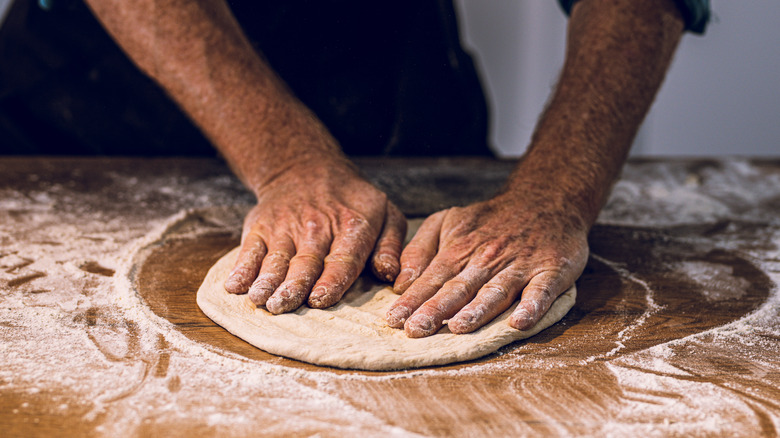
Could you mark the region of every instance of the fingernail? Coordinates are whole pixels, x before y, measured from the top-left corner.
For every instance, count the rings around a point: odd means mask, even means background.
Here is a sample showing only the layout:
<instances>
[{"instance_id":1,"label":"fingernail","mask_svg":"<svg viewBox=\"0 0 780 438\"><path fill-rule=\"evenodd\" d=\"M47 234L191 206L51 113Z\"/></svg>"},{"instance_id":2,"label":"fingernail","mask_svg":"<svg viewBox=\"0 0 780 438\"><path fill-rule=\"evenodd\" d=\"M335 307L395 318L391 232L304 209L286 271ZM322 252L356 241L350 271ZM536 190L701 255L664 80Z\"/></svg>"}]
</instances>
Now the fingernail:
<instances>
[{"instance_id":1,"label":"fingernail","mask_svg":"<svg viewBox=\"0 0 780 438\"><path fill-rule=\"evenodd\" d=\"M419 314L415 315L408 319L405 325L405 331L410 338L418 338L432 335L436 330L435 322L431 316Z\"/></svg>"},{"instance_id":2,"label":"fingernail","mask_svg":"<svg viewBox=\"0 0 780 438\"><path fill-rule=\"evenodd\" d=\"M319 286L313 289L309 297L308 302L309 306L313 308L321 308L328 307L327 293L327 289L323 286Z\"/></svg>"},{"instance_id":3,"label":"fingernail","mask_svg":"<svg viewBox=\"0 0 780 438\"><path fill-rule=\"evenodd\" d=\"M286 300L282 297L276 295L272 295L267 301L265 305L268 311L274 314L279 314L288 312L292 307L290 304L290 300Z\"/></svg>"},{"instance_id":4,"label":"fingernail","mask_svg":"<svg viewBox=\"0 0 780 438\"><path fill-rule=\"evenodd\" d=\"M510 318L510 325L520 330L525 330L529 328L532 322L532 315L525 309L518 309Z\"/></svg>"},{"instance_id":5,"label":"fingernail","mask_svg":"<svg viewBox=\"0 0 780 438\"><path fill-rule=\"evenodd\" d=\"M449 320L448 325L449 329L454 333L458 334L467 333L473 331L473 327L477 322L477 316L470 312L462 312L457 315L453 318Z\"/></svg>"},{"instance_id":6,"label":"fingernail","mask_svg":"<svg viewBox=\"0 0 780 438\"><path fill-rule=\"evenodd\" d=\"M380 254L375 260L373 265L374 273L380 280L389 282L393 281L399 268L398 267L398 261L392 256L388 254Z\"/></svg>"},{"instance_id":7,"label":"fingernail","mask_svg":"<svg viewBox=\"0 0 780 438\"><path fill-rule=\"evenodd\" d=\"M265 305L268 311L274 314L278 314L283 313L283 305L282 300L274 295L268 298Z\"/></svg>"},{"instance_id":8,"label":"fingernail","mask_svg":"<svg viewBox=\"0 0 780 438\"><path fill-rule=\"evenodd\" d=\"M389 266L391 266L397 263L397 259L390 255L391 254L382 253L377 257L377 261L384 265Z\"/></svg>"},{"instance_id":9,"label":"fingernail","mask_svg":"<svg viewBox=\"0 0 780 438\"><path fill-rule=\"evenodd\" d=\"M406 288L408 288L409 284L413 278L414 274L414 270L410 268L404 268L399 274L394 285L394 290L397 293L405 291Z\"/></svg>"},{"instance_id":10,"label":"fingernail","mask_svg":"<svg viewBox=\"0 0 780 438\"><path fill-rule=\"evenodd\" d=\"M393 328L403 328L405 322L407 317L408 317L409 311L406 307L400 306L389 310L386 316L387 325Z\"/></svg>"},{"instance_id":11,"label":"fingernail","mask_svg":"<svg viewBox=\"0 0 780 438\"><path fill-rule=\"evenodd\" d=\"M264 281L257 281L249 288L248 294L250 301L254 304L260 306L265 305L267 301L272 294L273 290L272 286L268 282Z\"/></svg>"},{"instance_id":12,"label":"fingernail","mask_svg":"<svg viewBox=\"0 0 780 438\"><path fill-rule=\"evenodd\" d=\"M272 314L279 314L292 311L298 308L300 304L296 298L297 296L290 290L288 285L282 285L274 294L269 297L266 303L266 307Z\"/></svg>"},{"instance_id":13,"label":"fingernail","mask_svg":"<svg viewBox=\"0 0 780 438\"><path fill-rule=\"evenodd\" d=\"M245 281L249 274L246 269L239 268L232 271L227 279L224 284L224 287L227 292L235 294L238 294L246 292L245 284L249 282Z\"/></svg>"}]
</instances>

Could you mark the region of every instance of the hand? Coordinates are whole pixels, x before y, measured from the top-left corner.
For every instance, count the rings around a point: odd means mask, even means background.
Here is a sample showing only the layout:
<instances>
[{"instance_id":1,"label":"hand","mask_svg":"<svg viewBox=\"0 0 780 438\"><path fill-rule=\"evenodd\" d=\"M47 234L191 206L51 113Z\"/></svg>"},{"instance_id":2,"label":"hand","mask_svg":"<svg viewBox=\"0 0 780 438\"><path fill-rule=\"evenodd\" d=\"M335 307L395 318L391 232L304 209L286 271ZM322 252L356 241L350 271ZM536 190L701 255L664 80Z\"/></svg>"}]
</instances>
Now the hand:
<instances>
[{"instance_id":1,"label":"hand","mask_svg":"<svg viewBox=\"0 0 780 438\"><path fill-rule=\"evenodd\" d=\"M426 220L401 255L401 271L395 283L394 292L403 294L387 312L387 323L392 327L403 328L409 337L424 337L436 333L449 318L448 327L453 333L469 333L481 327L510 307L518 296L523 296L509 321L510 326L522 330L529 329L541 319L556 298L570 287L583 271L588 257L587 230L581 218L564 207L553 207L551 201L520 200L507 195L502 195L491 200L461 208L453 208L436 213Z\"/></svg>"},{"instance_id":2,"label":"hand","mask_svg":"<svg viewBox=\"0 0 780 438\"><path fill-rule=\"evenodd\" d=\"M402 213L387 199L386 195L358 176L352 168L343 163L318 162L310 164L300 164L284 172L265 186L258 195L258 203L248 214L245 221L240 252L235 265L224 286L228 292L238 294L248 292L250 300L257 305L263 305L274 314L293 311L306 302L313 308L325 308L336 303L357 278L373 250L371 265L375 274L382 280L393 281L400 271L399 258L406 229L406 221Z\"/></svg>"}]
</instances>

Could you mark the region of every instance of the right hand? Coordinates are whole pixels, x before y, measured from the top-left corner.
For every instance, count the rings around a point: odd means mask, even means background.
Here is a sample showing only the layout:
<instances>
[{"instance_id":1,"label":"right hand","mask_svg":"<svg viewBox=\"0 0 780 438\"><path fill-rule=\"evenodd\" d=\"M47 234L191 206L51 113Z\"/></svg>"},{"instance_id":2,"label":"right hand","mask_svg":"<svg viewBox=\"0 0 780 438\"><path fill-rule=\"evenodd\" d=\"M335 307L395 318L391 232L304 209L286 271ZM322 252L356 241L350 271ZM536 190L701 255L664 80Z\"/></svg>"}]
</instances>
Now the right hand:
<instances>
[{"instance_id":1,"label":"right hand","mask_svg":"<svg viewBox=\"0 0 780 438\"><path fill-rule=\"evenodd\" d=\"M254 304L265 306L271 313L278 314L293 311L305 303L314 308L324 308L336 304L358 277L370 255L372 271L382 280L393 282L401 269L399 260L406 229L406 218L383 193L359 176L347 161L300 162L274 178L259 191L257 204L248 214L245 220L240 251L235 265L224 285L226 291L236 294L247 293Z\"/></svg>"}]
</instances>

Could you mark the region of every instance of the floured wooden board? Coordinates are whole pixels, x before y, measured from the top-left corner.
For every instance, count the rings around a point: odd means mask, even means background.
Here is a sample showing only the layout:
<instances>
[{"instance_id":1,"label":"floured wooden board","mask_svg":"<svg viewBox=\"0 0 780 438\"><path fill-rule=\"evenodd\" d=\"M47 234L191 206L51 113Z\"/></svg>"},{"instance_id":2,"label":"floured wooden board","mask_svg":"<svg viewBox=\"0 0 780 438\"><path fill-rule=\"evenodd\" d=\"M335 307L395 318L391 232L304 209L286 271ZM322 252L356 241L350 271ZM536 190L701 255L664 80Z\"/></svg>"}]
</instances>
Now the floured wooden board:
<instances>
[{"instance_id":1,"label":"floured wooden board","mask_svg":"<svg viewBox=\"0 0 780 438\"><path fill-rule=\"evenodd\" d=\"M384 319L387 309L399 297L386 285L375 282L363 277L349 290L338 304L327 309L314 309L304 306L291 313L275 315L252 303L246 294L238 295L226 293L223 284L234 264L240 248L237 247L220 259L209 271L197 294L197 303L207 316L233 334L267 352L315 364L344 368L370 370L390 370L440 365L465 361L485 356L512 342L533 336L561 319L575 304L576 290L574 286L557 299L542 320L529 330L521 331L508 326L508 320L514 307L506 311L487 325L474 333L455 335L445 327L430 337L411 339L401 330L388 327Z\"/></svg>"},{"instance_id":2,"label":"floured wooden board","mask_svg":"<svg viewBox=\"0 0 780 438\"><path fill-rule=\"evenodd\" d=\"M780 160L634 160L625 169L589 238L591 257L577 285L577 303L561 321L533 337L475 361L400 372L372 372L321 367L264 352L227 332L199 310L194 295L211 266L238 244L244 215L254 199L217 159L36 159L7 157L0 160L0 428L3 436L145 436L232 437L347 436L418 437L531 436L778 436L780 420ZM411 217L424 216L450 205L467 205L497 190L515 163L479 159L427 161L384 158L360 163L361 170Z\"/></svg>"}]
</instances>

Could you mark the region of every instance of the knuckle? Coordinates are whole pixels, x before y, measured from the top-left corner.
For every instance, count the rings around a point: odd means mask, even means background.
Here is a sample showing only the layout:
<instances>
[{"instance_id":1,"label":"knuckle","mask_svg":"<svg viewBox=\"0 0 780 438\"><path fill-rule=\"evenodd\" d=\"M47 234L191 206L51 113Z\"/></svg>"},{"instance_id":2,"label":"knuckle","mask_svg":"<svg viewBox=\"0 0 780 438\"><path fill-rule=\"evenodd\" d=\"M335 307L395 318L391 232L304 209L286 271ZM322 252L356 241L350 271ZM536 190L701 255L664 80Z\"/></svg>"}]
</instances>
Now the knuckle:
<instances>
[{"instance_id":1,"label":"knuckle","mask_svg":"<svg viewBox=\"0 0 780 438\"><path fill-rule=\"evenodd\" d=\"M543 276L550 279L564 274L575 268L576 264L572 258L558 254L547 254L532 260L536 265L536 268L531 271L533 276Z\"/></svg>"},{"instance_id":2,"label":"knuckle","mask_svg":"<svg viewBox=\"0 0 780 438\"><path fill-rule=\"evenodd\" d=\"M268 289L273 288L273 277L266 273L258 275L252 285L252 288L257 289Z\"/></svg>"},{"instance_id":3,"label":"knuckle","mask_svg":"<svg viewBox=\"0 0 780 438\"><path fill-rule=\"evenodd\" d=\"M351 271L355 270L359 268L359 264L357 258L351 254L339 253L332 253L325 257L324 262L329 265L343 266L347 268Z\"/></svg>"},{"instance_id":4,"label":"knuckle","mask_svg":"<svg viewBox=\"0 0 780 438\"><path fill-rule=\"evenodd\" d=\"M372 258L375 262L380 262L386 264L399 264L399 256L398 251L393 248L381 248L375 252Z\"/></svg>"},{"instance_id":5,"label":"knuckle","mask_svg":"<svg viewBox=\"0 0 780 438\"><path fill-rule=\"evenodd\" d=\"M552 270L559 271L569 269L577 265L578 257L572 257L569 252L564 251L561 249L554 249L543 254L541 265L548 270Z\"/></svg>"},{"instance_id":6,"label":"knuckle","mask_svg":"<svg viewBox=\"0 0 780 438\"><path fill-rule=\"evenodd\" d=\"M398 236L387 234L389 235L384 235L381 239L379 243L381 247L386 248L390 247L392 248L396 248L400 249L402 245L402 239Z\"/></svg>"},{"instance_id":7,"label":"knuckle","mask_svg":"<svg viewBox=\"0 0 780 438\"><path fill-rule=\"evenodd\" d=\"M305 294L308 289L308 285L311 283L311 279L306 276L300 276L285 281L283 284L291 293L298 294Z\"/></svg>"},{"instance_id":8,"label":"knuckle","mask_svg":"<svg viewBox=\"0 0 780 438\"><path fill-rule=\"evenodd\" d=\"M497 242L494 241L489 243L484 247L482 256L487 259L490 260L497 258L503 253L503 246Z\"/></svg>"},{"instance_id":9,"label":"knuckle","mask_svg":"<svg viewBox=\"0 0 780 438\"><path fill-rule=\"evenodd\" d=\"M245 218L243 224L243 231L247 234L254 234L259 236L266 235L271 229L266 221L266 218L261 217L262 210L252 210Z\"/></svg>"},{"instance_id":10,"label":"knuckle","mask_svg":"<svg viewBox=\"0 0 780 438\"><path fill-rule=\"evenodd\" d=\"M459 278L453 278L444 285L444 289L446 289L448 295L454 298L459 299L463 299L467 298L470 294L469 290L470 288L470 283L466 280Z\"/></svg>"},{"instance_id":11,"label":"knuckle","mask_svg":"<svg viewBox=\"0 0 780 438\"><path fill-rule=\"evenodd\" d=\"M347 220L341 233L341 239L345 245L357 248L369 247L373 247L378 233L374 233L366 219L360 218L355 218Z\"/></svg>"},{"instance_id":12,"label":"knuckle","mask_svg":"<svg viewBox=\"0 0 780 438\"><path fill-rule=\"evenodd\" d=\"M310 265L318 265L322 264L322 259L315 254L309 253L297 253L291 261L301 262Z\"/></svg>"},{"instance_id":13,"label":"knuckle","mask_svg":"<svg viewBox=\"0 0 780 438\"><path fill-rule=\"evenodd\" d=\"M371 240L368 236L358 236L352 237L348 236L339 240L332 249L330 254L332 255L334 260L344 260L348 259L365 260L372 251L374 250L376 242Z\"/></svg>"},{"instance_id":14,"label":"knuckle","mask_svg":"<svg viewBox=\"0 0 780 438\"><path fill-rule=\"evenodd\" d=\"M550 261L553 265L562 269L570 269L575 263L573 259L563 255L555 254Z\"/></svg>"},{"instance_id":15,"label":"knuckle","mask_svg":"<svg viewBox=\"0 0 780 438\"><path fill-rule=\"evenodd\" d=\"M322 234L325 228L321 223L315 220L307 220L303 225L303 229L306 236L312 236L310 237L316 236Z\"/></svg>"},{"instance_id":16,"label":"knuckle","mask_svg":"<svg viewBox=\"0 0 780 438\"><path fill-rule=\"evenodd\" d=\"M261 270L265 272L273 273L275 275L279 275L287 270L290 260L288 255L284 254L276 254L274 255L270 255L265 258L262 265Z\"/></svg>"},{"instance_id":17,"label":"knuckle","mask_svg":"<svg viewBox=\"0 0 780 438\"><path fill-rule=\"evenodd\" d=\"M350 264L354 262L355 257L349 253L337 252L332 252L325 257L325 261L331 263Z\"/></svg>"},{"instance_id":18,"label":"knuckle","mask_svg":"<svg viewBox=\"0 0 780 438\"><path fill-rule=\"evenodd\" d=\"M251 228L243 233L243 241L246 245L248 243L252 245L256 245L257 243L262 242L262 234L259 230L255 228Z\"/></svg>"},{"instance_id":19,"label":"knuckle","mask_svg":"<svg viewBox=\"0 0 780 438\"><path fill-rule=\"evenodd\" d=\"M378 260L380 259L384 260L390 258L394 260L399 260L400 256L400 249L393 246L380 246L375 253L374 258Z\"/></svg>"},{"instance_id":20,"label":"knuckle","mask_svg":"<svg viewBox=\"0 0 780 438\"><path fill-rule=\"evenodd\" d=\"M468 289L469 285L468 281L460 277L456 277L446 282L444 286L448 289L455 291Z\"/></svg>"},{"instance_id":21,"label":"knuckle","mask_svg":"<svg viewBox=\"0 0 780 438\"><path fill-rule=\"evenodd\" d=\"M326 276L323 276L320 280L314 287L315 289L319 286L323 286L326 292L322 296L336 296L346 290L352 279L350 275L345 275L345 273L334 273L332 272Z\"/></svg>"},{"instance_id":22,"label":"knuckle","mask_svg":"<svg viewBox=\"0 0 780 438\"><path fill-rule=\"evenodd\" d=\"M410 260L418 260L426 258L429 252L426 248L416 243L411 243L403 250L403 258Z\"/></svg>"},{"instance_id":23,"label":"knuckle","mask_svg":"<svg viewBox=\"0 0 780 438\"><path fill-rule=\"evenodd\" d=\"M290 256L286 251L277 250L269 253L266 257L273 264L284 263L288 263L290 260Z\"/></svg>"},{"instance_id":24,"label":"knuckle","mask_svg":"<svg viewBox=\"0 0 780 438\"><path fill-rule=\"evenodd\" d=\"M321 228L321 225L316 220L310 219L311 220L307 220L304 224L304 228L308 230L313 230L315 231Z\"/></svg>"},{"instance_id":25,"label":"knuckle","mask_svg":"<svg viewBox=\"0 0 780 438\"><path fill-rule=\"evenodd\" d=\"M283 275L279 272L263 272L258 275L253 284L254 287L258 289L276 289L278 286L284 279Z\"/></svg>"},{"instance_id":26,"label":"knuckle","mask_svg":"<svg viewBox=\"0 0 780 438\"><path fill-rule=\"evenodd\" d=\"M492 239L483 245L480 251L479 258L484 264L491 265L496 261L505 258L507 251L508 243L506 238L499 237Z\"/></svg>"},{"instance_id":27,"label":"knuckle","mask_svg":"<svg viewBox=\"0 0 780 438\"><path fill-rule=\"evenodd\" d=\"M480 246L479 242L476 241L477 237L473 233L469 233L446 240L440 251L449 258L465 259L470 258L476 254Z\"/></svg>"},{"instance_id":28,"label":"knuckle","mask_svg":"<svg viewBox=\"0 0 780 438\"><path fill-rule=\"evenodd\" d=\"M548 284L543 284L545 285L540 285L536 287L536 294L545 302L551 302L557 297L552 287Z\"/></svg>"},{"instance_id":29,"label":"knuckle","mask_svg":"<svg viewBox=\"0 0 780 438\"><path fill-rule=\"evenodd\" d=\"M496 284L488 284L483 287L481 292L486 301L491 303L502 302L509 298L509 292L506 287Z\"/></svg>"},{"instance_id":30,"label":"knuckle","mask_svg":"<svg viewBox=\"0 0 780 438\"><path fill-rule=\"evenodd\" d=\"M344 225L348 232L353 231L359 231L368 227L369 223L367 218L361 214L352 210L348 210L344 215L345 220L343 221Z\"/></svg>"}]
</instances>

